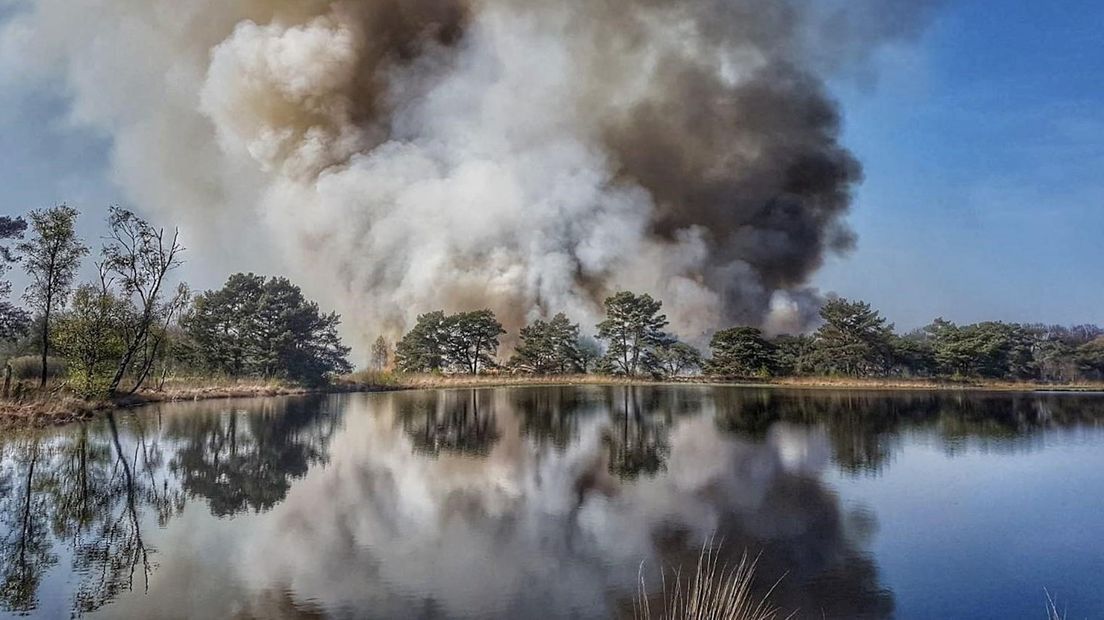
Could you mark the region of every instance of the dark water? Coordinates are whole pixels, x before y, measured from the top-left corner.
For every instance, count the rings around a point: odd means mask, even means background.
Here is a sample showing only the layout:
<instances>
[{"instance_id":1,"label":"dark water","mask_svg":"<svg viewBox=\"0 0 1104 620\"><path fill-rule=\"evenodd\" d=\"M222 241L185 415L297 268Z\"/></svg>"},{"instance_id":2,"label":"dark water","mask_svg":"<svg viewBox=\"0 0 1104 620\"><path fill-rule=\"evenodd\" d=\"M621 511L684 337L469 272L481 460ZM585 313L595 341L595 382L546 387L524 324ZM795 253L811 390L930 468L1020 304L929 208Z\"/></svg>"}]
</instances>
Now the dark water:
<instances>
[{"instance_id":1,"label":"dark water","mask_svg":"<svg viewBox=\"0 0 1104 620\"><path fill-rule=\"evenodd\" d=\"M123 413L82 426L0 436L0 615L201 618L519 618L584 618L623 615L637 596L640 566L651 589L663 567L692 566L705 540L723 541L721 555L734 562L745 549L759 555L758 588L777 583L773 602L803 618L1044 618L1045 587L1072 618L1104 617L1104 396L791 392L690 386L654 388L598 387L426 392L176 404Z\"/></svg>"}]
</instances>

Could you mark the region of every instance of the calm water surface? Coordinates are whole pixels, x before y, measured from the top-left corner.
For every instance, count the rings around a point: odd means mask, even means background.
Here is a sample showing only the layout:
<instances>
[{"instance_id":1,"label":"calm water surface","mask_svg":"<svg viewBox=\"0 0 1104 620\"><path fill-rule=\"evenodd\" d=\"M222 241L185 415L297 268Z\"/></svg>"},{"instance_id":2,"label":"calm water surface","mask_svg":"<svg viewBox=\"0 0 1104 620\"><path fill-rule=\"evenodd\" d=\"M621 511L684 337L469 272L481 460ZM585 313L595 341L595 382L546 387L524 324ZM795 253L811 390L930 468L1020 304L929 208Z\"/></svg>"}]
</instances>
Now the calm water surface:
<instances>
[{"instance_id":1,"label":"calm water surface","mask_svg":"<svg viewBox=\"0 0 1104 620\"><path fill-rule=\"evenodd\" d=\"M658 589L660 571L692 566L705 540L723 541L723 558L760 554L758 588L776 587L773 602L802 618L1044 618L1045 587L1074 618L1104 617L1104 397L1088 395L928 394L770 391L719 387L690 386L649 388L604 387L462 390L170 404L54 430L0 435L0 615L148 618L605 618L630 614L642 565L649 592Z\"/></svg>"}]
</instances>

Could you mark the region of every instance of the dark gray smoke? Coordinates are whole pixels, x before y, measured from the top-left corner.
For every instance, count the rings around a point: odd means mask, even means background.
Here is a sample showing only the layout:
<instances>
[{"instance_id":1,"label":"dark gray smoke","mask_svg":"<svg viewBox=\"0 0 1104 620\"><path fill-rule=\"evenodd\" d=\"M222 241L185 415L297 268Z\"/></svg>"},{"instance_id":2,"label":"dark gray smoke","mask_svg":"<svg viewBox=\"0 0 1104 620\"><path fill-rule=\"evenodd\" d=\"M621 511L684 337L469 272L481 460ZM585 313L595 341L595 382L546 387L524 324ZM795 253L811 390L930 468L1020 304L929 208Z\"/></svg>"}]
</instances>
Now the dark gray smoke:
<instances>
[{"instance_id":1,"label":"dark gray smoke","mask_svg":"<svg viewBox=\"0 0 1104 620\"><path fill-rule=\"evenodd\" d=\"M221 246L231 261L245 262L260 245L364 333L405 328L419 311L492 306L511 328L534 316L561 310L590 324L606 294L626 287L663 298L675 329L691 339L733 322L769 323L772 306L799 317L808 279L828 254L851 248L855 238L843 221L862 171L855 158L839 141L841 117L825 81L836 75L870 77L871 55L884 46L916 35L930 7L912 0L437 0L107 1L90 7L62 0L27 0L25 10L6 24L0 49L31 66L62 74L73 91L76 117L113 133L117 175L135 202L184 222L197 245ZM240 228L259 221L268 243L241 244Z\"/></svg>"}]
</instances>

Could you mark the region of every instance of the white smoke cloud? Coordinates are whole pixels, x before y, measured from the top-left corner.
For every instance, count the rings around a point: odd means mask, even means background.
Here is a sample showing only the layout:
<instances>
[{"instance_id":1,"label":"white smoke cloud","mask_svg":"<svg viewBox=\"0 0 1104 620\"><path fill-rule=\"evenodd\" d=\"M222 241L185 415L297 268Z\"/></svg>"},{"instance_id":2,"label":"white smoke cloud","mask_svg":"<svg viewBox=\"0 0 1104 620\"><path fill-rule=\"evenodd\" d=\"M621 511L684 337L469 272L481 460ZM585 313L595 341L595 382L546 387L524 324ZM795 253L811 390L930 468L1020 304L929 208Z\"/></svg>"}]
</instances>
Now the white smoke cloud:
<instances>
[{"instance_id":1,"label":"white smoke cloud","mask_svg":"<svg viewBox=\"0 0 1104 620\"><path fill-rule=\"evenodd\" d=\"M762 322L775 292L801 286L826 252L848 245L840 222L859 169L836 141L838 119L810 72L822 66L809 60L828 19L846 25L841 12L824 15L800 2L781 8L750 0L727 7L702 0L671 6L647 2L618 3L434 0L222 1L214 0L26 0L0 31L0 58L8 74L61 77L72 97L74 118L113 136L115 178L136 206L183 227L195 261L224 269L261 267L289 273L326 306L340 310L356 345L379 332L404 330L420 312L491 306L511 329L538 315L560 311L592 325L602 297L622 287L649 292L663 300L675 331L695 339L730 321ZM873 35L863 30L855 47L834 42L843 63Z\"/></svg>"}]
</instances>

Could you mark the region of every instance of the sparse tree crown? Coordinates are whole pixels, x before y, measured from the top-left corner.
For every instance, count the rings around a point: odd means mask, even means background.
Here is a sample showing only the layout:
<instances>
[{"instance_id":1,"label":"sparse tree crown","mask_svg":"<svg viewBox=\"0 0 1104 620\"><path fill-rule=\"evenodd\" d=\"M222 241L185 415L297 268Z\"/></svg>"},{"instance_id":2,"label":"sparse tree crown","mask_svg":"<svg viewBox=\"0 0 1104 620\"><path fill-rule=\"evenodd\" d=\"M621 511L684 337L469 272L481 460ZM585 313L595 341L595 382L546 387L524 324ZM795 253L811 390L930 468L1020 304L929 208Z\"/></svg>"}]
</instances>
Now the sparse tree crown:
<instances>
[{"instance_id":1,"label":"sparse tree crown","mask_svg":"<svg viewBox=\"0 0 1104 620\"><path fill-rule=\"evenodd\" d=\"M603 363L615 373L633 376L652 372L657 366L653 350L669 337L662 331L668 324L667 317L659 312L663 304L647 294L637 295L628 291L621 291L605 300L606 319L597 325L599 339L606 341L608 349Z\"/></svg>"}]
</instances>

